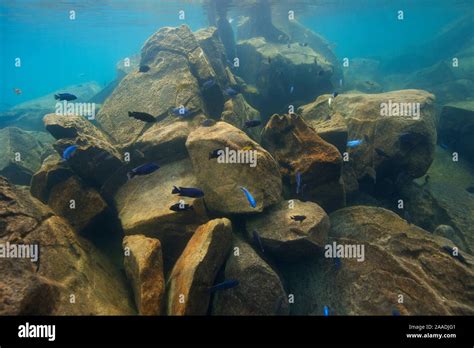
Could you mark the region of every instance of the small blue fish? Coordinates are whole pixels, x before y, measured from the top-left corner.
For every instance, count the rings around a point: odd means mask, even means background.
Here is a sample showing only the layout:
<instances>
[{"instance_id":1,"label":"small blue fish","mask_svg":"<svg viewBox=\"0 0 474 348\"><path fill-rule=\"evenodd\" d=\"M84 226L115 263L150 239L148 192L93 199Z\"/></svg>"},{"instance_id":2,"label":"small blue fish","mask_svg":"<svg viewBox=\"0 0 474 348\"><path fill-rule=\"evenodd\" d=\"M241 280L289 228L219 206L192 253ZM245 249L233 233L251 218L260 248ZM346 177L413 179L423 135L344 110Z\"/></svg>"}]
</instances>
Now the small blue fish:
<instances>
[{"instance_id":1,"label":"small blue fish","mask_svg":"<svg viewBox=\"0 0 474 348\"><path fill-rule=\"evenodd\" d=\"M218 284L215 285L209 288L209 292L212 293L218 291L220 291L230 289L235 287L239 285L239 282L240 281L231 279L232 280L227 280Z\"/></svg>"},{"instance_id":2,"label":"small blue fish","mask_svg":"<svg viewBox=\"0 0 474 348\"><path fill-rule=\"evenodd\" d=\"M294 86L291 86L290 89L290 94L292 94L294 90Z\"/></svg>"},{"instance_id":3,"label":"small blue fish","mask_svg":"<svg viewBox=\"0 0 474 348\"><path fill-rule=\"evenodd\" d=\"M302 173L298 172L296 174L296 194L299 194L300 192L302 180L301 178L301 174Z\"/></svg>"},{"instance_id":4,"label":"small blue fish","mask_svg":"<svg viewBox=\"0 0 474 348\"><path fill-rule=\"evenodd\" d=\"M239 93L236 90L230 87L229 87L225 89L224 92L227 96L232 97L236 96Z\"/></svg>"},{"instance_id":5,"label":"small blue fish","mask_svg":"<svg viewBox=\"0 0 474 348\"><path fill-rule=\"evenodd\" d=\"M252 195L250 193L246 188L242 187L239 188L244 192L244 193L251 206L254 208L256 208L256 202Z\"/></svg>"},{"instance_id":6,"label":"small blue fish","mask_svg":"<svg viewBox=\"0 0 474 348\"><path fill-rule=\"evenodd\" d=\"M199 198L204 196L204 192L201 190L197 188L193 188L179 187L173 186L172 194L178 194L179 196L183 196L193 198Z\"/></svg>"},{"instance_id":7,"label":"small blue fish","mask_svg":"<svg viewBox=\"0 0 474 348\"><path fill-rule=\"evenodd\" d=\"M181 107L177 107L172 110L173 114L177 116L184 117L189 116L190 114L190 110L187 108L183 106L179 106Z\"/></svg>"},{"instance_id":8,"label":"small blue fish","mask_svg":"<svg viewBox=\"0 0 474 348\"><path fill-rule=\"evenodd\" d=\"M216 81L214 79L210 79L206 81L205 81L202 86L205 90L210 88L214 86L215 84L216 86Z\"/></svg>"},{"instance_id":9,"label":"small blue fish","mask_svg":"<svg viewBox=\"0 0 474 348\"><path fill-rule=\"evenodd\" d=\"M263 123L259 120L247 120L249 121L245 121L244 126L246 128L251 128L256 127L262 124Z\"/></svg>"},{"instance_id":10,"label":"small blue fish","mask_svg":"<svg viewBox=\"0 0 474 348\"><path fill-rule=\"evenodd\" d=\"M324 306L324 316L329 316L329 307L328 306Z\"/></svg>"},{"instance_id":11,"label":"small blue fish","mask_svg":"<svg viewBox=\"0 0 474 348\"><path fill-rule=\"evenodd\" d=\"M75 145L70 145L72 146L68 146L63 152L62 158L67 161L68 160L74 155L78 147Z\"/></svg>"},{"instance_id":12,"label":"small blue fish","mask_svg":"<svg viewBox=\"0 0 474 348\"><path fill-rule=\"evenodd\" d=\"M332 95L334 99L335 98L338 96L338 92L334 92Z\"/></svg>"},{"instance_id":13,"label":"small blue fish","mask_svg":"<svg viewBox=\"0 0 474 348\"><path fill-rule=\"evenodd\" d=\"M444 143L441 143L440 146L442 149L448 150L448 146Z\"/></svg>"},{"instance_id":14,"label":"small blue fish","mask_svg":"<svg viewBox=\"0 0 474 348\"><path fill-rule=\"evenodd\" d=\"M341 265L341 261L339 257L336 257L334 260L335 269L338 270L340 269Z\"/></svg>"},{"instance_id":15,"label":"small blue fish","mask_svg":"<svg viewBox=\"0 0 474 348\"><path fill-rule=\"evenodd\" d=\"M60 94L55 94L54 97L56 100L65 101L63 100L70 101L75 100L78 98L74 95L69 93L58 93Z\"/></svg>"},{"instance_id":16,"label":"small blue fish","mask_svg":"<svg viewBox=\"0 0 474 348\"><path fill-rule=\"evenodd\" d=\"M127 175L129 179L131 179L136 176L140 176L147 175L152 173L160 168L157 164L153 163L149 163L142 165L135 168L130 171Z\"/></svg>"},{"instance_id":17,"label":"small blue fish","mask_svg":"<svg viewBox=\"0 0 474 348\"><path fill-rule=\"evenodd\" d=\"M352 148L356 147L362 144L363 142L363 140L359 139L355 140L351 140L347 142L347 147Z\"/></svg>"},{"instance_id":18,"label":"small blue fish","mask_svg":"<svg viewBox=\"0 0 474 348\"><path fill-rule=\"evenodd\" d=\"M258 246L262 253L264 253L263 243L262 242L260 236L257 231L254 230L253 233L253 237L254 243Z\"/></svg>"}]
</instances>

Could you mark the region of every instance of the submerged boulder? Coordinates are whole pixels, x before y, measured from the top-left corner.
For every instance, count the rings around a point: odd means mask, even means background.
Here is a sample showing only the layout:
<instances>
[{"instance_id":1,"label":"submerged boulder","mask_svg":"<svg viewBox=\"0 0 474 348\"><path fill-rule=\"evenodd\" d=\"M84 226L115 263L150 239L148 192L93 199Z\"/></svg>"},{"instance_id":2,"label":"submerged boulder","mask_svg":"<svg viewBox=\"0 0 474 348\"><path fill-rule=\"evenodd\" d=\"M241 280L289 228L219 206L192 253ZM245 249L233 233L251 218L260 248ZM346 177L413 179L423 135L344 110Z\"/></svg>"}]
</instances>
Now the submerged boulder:
<instances>
[{"instance_id":1,"label":"submerged boulder","mask_svg":"<svg viewBox=\"0 0 474 348\"><path fill-rule=\"evenodd\" d=\"M141 315L160 315L164 307L163 296L164 298L165 282L163 272L163 263L161 245L159 240L146 237L142 235L136 235L132 236L126 236L123 241L123 245L124 249L130 251L124 255L124 262L125 270L128 278L132 284L134 292L136 305Z\"/></svg>"},{"instance_id":2,"label":"submerged boulder","mask_svg":"<svg viewBox=\"0 0 474 348\"><path fill-rule=\"evenodd\" d=\"M234 288L216 292L212 305L212 315L287 315L289 310L289 306L286 293L278 275L247 243L238 238L234 238L233 249L238 248L238 254L230 253L226 263L223 276L225 280L236 280L240 283Z\"/></svg>"},{"instance_id":3,"label":"submerged boulder","mask_svg":"<svg viewBox=\"0 0 474 348\"><path fill-rule=\"evenodd\" d=\"M20 185L29 185L32 176L40 167L44 156L50 152L50 141L48 137L39 137L39 132L31 132L12 127L0 129L0 147L2 150L0 153L0 174L9 179L12 183ZM40 141L44 139L47 141Z\"/></svg>"},{"instance_id":4,"label":"submerged boulder","mask_svg":"<svg viewBox=\"0 0 474 348\"><path fill-rule=\"evenodd\" d=\"M167 305L168 315L204 315L207 313L210 300L210 294L209 289L214 283L217 273L224 262L231 247L232 241L232 227L231 223L227 218L212 220L198 228L186 246L182 254L174 266L167 284Z\"/></svg>"},{"instance_id":5,"label":"submerged boulder","mask_svg":"<svg viewBox=\"0 0 474 348\"><path fill-rule=\"evenodd\" d=\"M280 165L280 171L287 188L287 198L293 198L302 197L316 202L329 211L343 207L345 203L345 196L344 187L341 181L342 165L342 157L336 147L324 141L314 130L309 127L301 117L295 114L288 115L273 115L265 127L262 134L262 145L270 152ZM297 172L301 177L301 185L297 187L296 178Z\"/></svg>"},{"instance_id":6,"label":"submerged boulder","mask_svg":"<svg viewBox=\"0 0 474 348\"><path fill-rule=\"evenodd\" d=\"M325 244L330 226L329 218L324 210L318 205L312 202L302 202L298 200L291 200L289 201L284 201L270 208L263 213L253 217L249 217L246 221L246 228L248 236L251 240L255 240L254 233L255 231L260 238L263 248L276 257L285 260L292 260L307 256L314 255L321 251Z\"/></svg>"},{"instance_id":7,"label":"submerged boulder","mask_svg":"<svg viewBox=\"0 0 474 348\"><path fill-rule=\"evenodd\" d=\"M250 139L244 132L225 122L217 122L214 126L198 128L189 135L186 146L192 161L194 171L200 187L205 193L204 199L209 210L220 213L247 213L260 212L266 207L280 201L282 186L278 166L272 156L257 143ZM226 150L229 155L226 162L225 154L221 156L222 161L217 158L211 158L210 154L219 149ZM241 188L246 188L255 200L255 207L252 207Z\"/></svg>"},{"instance_id":8,"label":"submerged boulder","mask_svg":"<svg viewBox=\"0 0 474 348\"><path fill-rule=\"evenodd\" d=\"M336 260L326 251L328 258L316 258L293 264L282 264L280 268L284 275L288 285L288 292L295 295L295 302L292 308L292 314L303 315L323 315L325 305L329 308L330 315L391 315L398 312L402 315L472 315L474 311L473 295L474 275L472 265L474 257L464 252L465 263L447 252L444 247L452 245L448 240L431 234L414 225L408 223L393 212L377 207L355 206L336 211L330 215L331 221L330 239L329 248L335 244L343 247L343 256Z\"/></svg>"},{"instance_id":9,"label":"submerged boulder","mask_svg":"<svg viewBox=\"0 0 474 348\"><path fill-rule=\"evenodd\" d=\"M2 314L9 315L17 314L30 315L48 314L55 315L131 315L136 313L124 278L111 262L91 243L77 235L66 221L55 215L49 208L30 196L26 190L16 189L3 178L0 178L0 243L25 244L38 247L37 262L32 262L28 259L0 259L2 278L0 282L0 291L4 296L0 306Z\"/></svg>"},{"instance_id":10,"label":"submerged boulder","mask_svg":"<svg viewBox=\"0 0 474 348\"><path fill-rule=\"evenodd\" d=\"M260 125L256 127L246 127L245 122L250 121L257 120L262 122L261 119L260 113L250 105L246 101L242 94L238 94L237 96L226 101L224 105L224 109L221 116L221 120L231 124L236 127L242 130L255 141L260 142L260 133L263 127Z\"/></svg>"}]
</instances>

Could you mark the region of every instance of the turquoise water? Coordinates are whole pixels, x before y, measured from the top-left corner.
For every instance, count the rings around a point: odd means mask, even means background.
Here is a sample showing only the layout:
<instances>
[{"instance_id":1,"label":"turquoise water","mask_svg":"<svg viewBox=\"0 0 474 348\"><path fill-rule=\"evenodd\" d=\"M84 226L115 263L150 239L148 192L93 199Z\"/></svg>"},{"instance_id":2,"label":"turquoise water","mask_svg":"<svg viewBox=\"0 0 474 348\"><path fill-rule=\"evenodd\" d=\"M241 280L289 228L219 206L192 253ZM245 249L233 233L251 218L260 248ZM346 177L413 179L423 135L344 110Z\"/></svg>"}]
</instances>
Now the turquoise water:
<instances>
[{"instance_id":1,"label":"turquoise water","mask_svg":"<svg viewBox=\"0 0 474 348\"><path fill-rule=\"evenodd\" d=\"M68 85L92 81L104 85L115 79L115 65L120 59L138 53L144 41L159 28L165 26L177 26L184 23L196 30L207 25L205 10L199 1L174 1L144 0L130 1L123 0L107 1L59 1L3 0L0 4L0 74L2 86L0 93L1 109L36 98ZM275 1L283 9L292 9L296 11L298 19L309 28L322 35L333 44L337 57L374 57L386 59L398 54L403 54L437 34L442 27L472 10L472 1L365 1ZM399 22L396 17L399 9L404 9L405 19ZM180 9L186 11L186 20L180 21L177 14ZM22 69L15 68L14 61L16 57L22 58ZM76 20L69 20L70 10L76 10ZM13 92L16 87L24 92L19 96ZM235 16L239 12L234 7Z\"/></svg>"}]
</instances>

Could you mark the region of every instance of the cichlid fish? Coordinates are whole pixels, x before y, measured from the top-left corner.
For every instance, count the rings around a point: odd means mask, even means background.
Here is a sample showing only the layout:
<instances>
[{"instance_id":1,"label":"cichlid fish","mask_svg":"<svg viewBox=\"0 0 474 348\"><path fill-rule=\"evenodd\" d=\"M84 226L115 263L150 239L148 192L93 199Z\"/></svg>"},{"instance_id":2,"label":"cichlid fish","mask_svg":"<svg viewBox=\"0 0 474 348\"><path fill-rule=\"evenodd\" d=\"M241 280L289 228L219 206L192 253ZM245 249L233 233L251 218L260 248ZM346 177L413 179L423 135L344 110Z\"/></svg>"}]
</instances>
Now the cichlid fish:
<instances>
[{"instance_id":1,"label":"cichlid fish","mask_svg":"<svg viewBox=\"0 0 474 348\"><path fill-rule=\"evenodd\" d=\"M262 242L260 236L257 231L254 230L253 233L253 239L254 243L258 246L262 253L264 253L263 243Z\"/></svg>"},{"instance_id":2,"label":"cichlid fish","mask_svg":"<svg viewBox=\"0 0 474 348\"><path fill-rule=\"evenodd\" d=\"M251 128L256 127L260 125L261 125L262 122L259 120L249 120L245 122L244 125L245 128Z\"/></svg>"},{"instance_id":3,"label":"cichlid fish","mask_svg":"<svg viewBox=\"0 0 474 348\"><path fill-rule=\"evenodd\" d=\"M333 92L332 94L333 98L335 98L339 95L338 92Z\"/></svg>"},{"instance_id":4,"label":"cichlid fish","mask_svg":"<svg viewBox=\"0 0 474 348\"><path fill-rule=\"evenodd\" d=\"M197 188L193 188L179 187L173 186L172 194L177 194L180 196L188 197L193 198L199 198L204 196L204 192L201 190Z\"/></svg>"},{"instance_id":5,"label":"cichlid fish","mask_svg":"<svg viewBox=\"0 0 474 348\"><path fill-rule=\"evenodd\" d=\"M171 206L170 205L170 210L177 212L186 211L194 210L193 206L188 204L177 203Z\"/></svg>"},{"instance_id":6,"label":"cichlid fish","mask_svg":"<svg viewBox=\"0 0 474 348\"><path fill-rule=\"evenodd\" d=\"M235 287L239 285L239 282L240 281L231 279L232 280L227 280L218 284L215 285L209 288L209 292L212 293L218 291L220 291L230 289Z\"/></svg>"},{"instance_id":7,"label":"cichlid fish","mask_svg":"<svg viewBox=\"0 0 474 348\"><path fill-rule=\"evenodd\" d=\"M214 79L210 79L206 81L205 81L202 86L203 89L206 90L216 85L216 81Z\"/></svg>"},{"instance_id":8,"label":"cichlid fish","mask_svg":"<svg viewBox=\"0 0 474 348\"><path fill-rule=\"evenodd\" d=\"M329 316L329 308L328 306L324 306L323 311L324 316Z\"/></svg>"},{"instance_id":9,"label":"cichlid fish","mask_svg":"<svg viewBox=\"0 0 474 348\"><path fill-rule=\"evenodd\" d=\"M244 192L244 193L247 199L251 206L251 207L256 208L256 202L254 198L246 188L242 187L239 188Z\"/></svg>"},{"instance_id":10,"label":"cichlid fish","mask_svg":"<svg viewBox=\"0 0 474 348\"><path fill-rule=\"evenodd\" d=\"M474 186L469 186L471 187L466 188L466 191L472 194L474 194Z\"/></svg>"},{"instance_id":11,"label":"cichlid fish","mask_svg":"<svg viewBox=\"0 0 474 348\"><path fill-rule=\"evenodd\" d=\"M216 121L212 119L206 119L202 121L201 126L206 127L211 127L215 125L216 123Z\"/></svg>"},{"instance_id":12,"label":"cichlid fish","mask_svg":"<svg viewBox=\"0 0 474 348\"><path fill-rule=\"evenodd\" d=\"M150 114L143 112L134 112L136 111L130 112L129 110L128 115L130 117L132 117L138 120L140 120L146 122L151 123L156 121L155 117Z\"/></svg>"},{"instance_id":13,"label":"cichlid fish","mask_svg":"<svg viewBox=\"0 0 474 348\"><path fill-rule=\"evenodd\" d=\"M227 96L232 97L236 96L239 93L236 90L230 87L229 87L225 89L224 92Z\"/></svg>"},{"instance_id":14,"label":"cichlid fish","mask_svg":"<svg viewBox=\"0 0 474 348\"><path fill-rule=\"evenodd\" d=\"M298 195L300 193L302 180L301 178L301 174L302 173L298 172L296 174L296 194Z\"/></svg>"},{"instance_id":15,"label":"cichlid fish","mask_svg":"<svg viewBox=\"0 0 474 348\"><path fill-rule=\"evenodd\" d=\"M217 158L222 154L225 152L221 149L217 149L209 153L209 160Z\"/></svg>"},{"instance_id":16,"label":"cichlid fish","mask_svg":"<svg viewBox=\"0 0 474 348\"><path fill-rule=\"evenodd\" d=\"M334 260L334 265L336 270L339 270L341 266L341 259L339 257L335 257Z\"/></svg>"},{"instance_id":17,"label":"cichlid fish","mask_svg":"<svg viewBox=\"0 0 474 348\"><path fill-rule=\"evenodd\" d=\"M67 161L68 160L72 157L73 157L78 147L75 145L70 145L72 146L68 146L63 152L62 158Z\"/></svg>"},{"instance_id":18,"label":"cichlid fish","mask_svg":"<svg viewBox=\"0 0 474 348\"><path fill-rule=\"evenodd\" d=\"M75 100L78 98L74 95L69 93L58 93L60 94L55 94L54 97L57 100L64 101L62 100L70 101Z\"/></svg>"},{"instance_id":19,"label":"cichlid fish","mask_svg":"<svg viewBox=\"0 0 474 348\"><path fill-rule=\"evenodd\" d=\"M447 245L446 245L442 247L442 250L449 254L452 257L456 259L462 263L467 264L468 264L465 258L458 252L457 255L454 255L455 249Z\"/></svg>"},{"instance_id":20,"label":"cichlid fish","mask_svg":"<svg viewBox=\"0 0 474 348\"><path fill-rule=\"evenodd\" d=\"M363 142L363 140L361 139L357 139L355 140L351 140L347 142L347 147L352 148L354 148L362 144Z\"/></svg>"},{"instance_id":21,"label":"cichlid fish","mask_svg":"<svg viewBox=\"0 0 474 348\"><path fill-rule=\"evenodd\" d=\"M293 215L295 216L291 216L290 218L295 221L299 221L301 224L306 218L306 216L302 215Z\"/></svg>"},{"instance_id":22,"label":"cichlid fish","mask_svg":"<svg viewBox=\"0 0 474 348\"><path fill-rule=\"evenodd\" d=\"M146 65L141 65L139 68L139 72L144 73L149 71L150 69L150 67Z\"/></svg>"},{"instance_id":23,"label":"cichlid fish","mask_svg":"<svg viewBox=\"0 0 474 348\"><path fill-rule=\"evenodd\" d=\"M140 176L147 175L152 173L160 168L157 164L153 163L148 163L137 167L131 170L127 175L129 179L131 179L136 176Z\"/></svg>"},{"instance_id":24,"label":"cichlid fish","mask_svg":"<svg viewBox=\"0 0 474 348\"><path fill-rule=\"evenodd\" d=\"M388 158L391 156L387 155L387 154L383 149L379 148L375 148L375 152L380 156L383 157Z\"/></svg>"}]
</instances>

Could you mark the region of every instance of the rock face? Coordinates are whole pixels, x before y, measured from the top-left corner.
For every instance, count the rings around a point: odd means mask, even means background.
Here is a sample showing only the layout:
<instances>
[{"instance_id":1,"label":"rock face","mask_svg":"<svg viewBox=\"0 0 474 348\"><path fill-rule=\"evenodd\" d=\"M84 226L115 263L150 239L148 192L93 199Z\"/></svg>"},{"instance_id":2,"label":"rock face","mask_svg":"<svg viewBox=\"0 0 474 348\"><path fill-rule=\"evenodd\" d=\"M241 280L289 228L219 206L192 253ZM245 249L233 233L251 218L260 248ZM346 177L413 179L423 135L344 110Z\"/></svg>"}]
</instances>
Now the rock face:
<instances>
[{"instance_id":1,"label":"rock face","mask_svg":"<svg viewBox=\"0 0 474 348\"><path fill-rule=\"evenodd\" d=\"M214 126L198 128L189 135L186 145L193 164L193 168L198 180L198 184L205 194L204 199L209 210L221 213L247 213L260 212L266 207L280 201L282 186L278 166L272 156L243 132L229 124L224 122L217 122ZM225 148L236 151L242 150L247 146L256 151L256 165L252 166L248 163L218 163L218 159L209 159L209 154L217 149L225 150ZM249 191L256 201L256 207L252 208L240 187L244 187Z\"/></svg>"},{"instance_id":2,"label":"rock face","mask_svg":"<svg viewBox=\"0 0 474 348\"><path fill-rule=\"evenodd\" d=\"M277 205L270 208L262 214L247 219L246 226L248 236L252 241L253 237L253 231L256 231L260 237L264 249L278 258L290 261L305 256L317 254L325 245L328 231L330 227L329 218L324 210L319 206L312 202L302 202L298 200L283 201ZM291 219L292 216L306 216L302 222Z\"/></svg>"},{"instance_id":3,"label":"rock face","mask_svg":"<svg viewBox=\"0 0 474 348\"><path fill-rule=\"evenodd\" d=\"M196 187L197 181L192 170L191 161L187 159L168 164L151 174L140 177L135 177L123 185L114 197L114 201L124 233L128 235L141 234L159 239L163 247L164 261L166 272L170 269L184 248L197 226L208 220L202 198L197 199L182 197L172 194L173 186ZM171 206L179 202L181 200L193 206L193 210L178 212L170 210Z\"/></svg>"},{"instance_id":4,"label":"rock face","mask_svg":"<svg viewBox=\"0 0 474 348\"><path fill-rule=\"evenodd\" d=\"M128 278L132 284L135 296L135 303L141 315L160 315L164 307L163 298L165 290L165 282L163 272L163 263L161 245L159 240L146 237L142 235L136 235L132 236L126 236L123 241L123 246L125 250L129 249L130 255L125 254L124 261L125 270Z\"/></svg>"},{"instance_id":5,"label":"rock face","mask_svg":"<svg viewBox=\"0 0 474 348\"><path fill-rule=\"evenodd\" d=\"M66 161L71 168L78 176L97 187L101 187L109 178L117 174L122 167L121 155L112 144L108 136L103 133L91 123L81 116L62 116L54 114L49 114L44 117L45 126L58 141L53 145L56 151L61 155L66 148L72 145L77 146L77 149L71 158Z\"/></svg>"},{"instance_id":6,"label":"rock face","mask_svg":"<svg viewBox=\"0 0 474 348\"><path fill-rule=\"evenodd\" d=\"M232 227L229 219L213 219L206 224L199 227L191 238L182 254L174 266L167 284L167 307L168 315L206 315L210 299L209 289L213 284L218 271L224 262L231 247L232 241Z\"/></svg>"},{"instance_id":7,"label":"rock face","mask_svg":"<svg viewBox=\"0 0 474 348\"><path fill-rule=\"evenodd\" d=\"M344 69L344 90L354 90L365 93L379 93L383 91L383 89L380 83L381 79L381 75L379 70L380 66L380 62L374 59L360 58L353 58L350 62L350 69Z\"/></svg>"},{"instance_id":8,"label":"rock face","mask_svg":"<svg viewBox=\"0 0 474 348\"><path fill-rule=\"evenodd\" d=\"M452 103L444 106L440 115L439 128L439 133L440 143L447 145L454 151L458 152L460 156L465 157L474 163L474 145L472 140L474 136L474 102L465 102Z\"/></svg>"},{"instance_id":9,"label":"rock face","mask_svg":"<svg viewBox=\"0 0 474 348\"><path fill-rule=\"evenodd\" d=\"M319 126L332 120L332 115L338 114L342 116L348 128L348 140L361 140L363 144L346 150L349 154L349 162L347 167L353 170L355 178L359 180L369 177L376 178L376 182L381 183L386 178L394 182L400 173L416 178L425 174L433 160L436 140L434 96L426 92L418 90L403 90L379 94L342 94L333 99L330 107L328 101L329 96L320 96L316 101L316 106L302 108L301 113L304 119L318 132ZM395 116L397 107L404 116ZM416 109L419 105L419 115ZM383 114L387 110L387 117Z\"/></svg>"},{"instance_id":10,"label":"rock face","mask_svg":"<svg viewBox=\"0 0 474 348\"><path fill-rule=\"evenodd\" d=\"M296 198L301 197L316 202L327 210L331 211L345 206L345 196L344 187L341 182L342 164L342 157L336 147L324 141L314 130L309 127L301 117L295 114L288 115L273 115L265 127L262 136L262 144L272 155L280 165L280 171L287 188L288 198ZM295 178L297 173L301 174L302 183L297 195Z\"/></svg>"},{"instance_id":11,"label":"rock face","mask_svg":"<svg viewBox=\"0 0 474 348\"><path fill-rule=\"evenodd\" d=\"M236 127L244 131L250 137L255 141L260 142L260 134L263 126L248 128L245 127L245 121L257 120L261 121L261 117L259 112L247 103L245 99L242 94L238 94L237 96L226 101L224 105L224 110L221 116L221 120L231 124Z\"/></svg>"},{"instance_id":12,"label":"rock face","mask_svg":"<svg viewBox=\"0 0 474 348\"><path fill-rule=\"evenodd\" d=\"M0 174L6 177L13 183L20 185L29 185L32 176L40 167L44 155L49 152L50 147L50 143L40 141L37 136L38 132L29 132L13 127L8 127L0 130L0 147L2 150L0 153ZM45 140L49 140L46 136Z\"/></svg>"},{"instance_id":13,"label":"rock face","mask_svg":"<svg viewBox=\"0 0 474 348\"><path fill-rule=\"evenodd\" d=\"M221 291L215 293L212 305L212 315L287 315L289 311L289 307L286 293L278 275L266 262L262 260L254 250L245 242L238 238L234 238L232 249L239 248L239 256L232 253L229 255L224 272L224 279L228 280L231 279L238 280L239 284L237 287Z\"/></svg>"},{"instance_id":14,"label":"rock face","mask_svg":"<svg viewBox=\"0 0 474 348\"><path fill-rule=\"evenodd\" d=\"M69 225L62 219L52 213L48 208L32 197L25 191L14 188L4 178L0 178L0 243L39 245L39 263L33 263L28 259L1 259L2 278L0 285L2 296L1 312L5 315L20 314L83 315L130 315L135 313L131 299L123 277L107 258L89 242L76 235ZM9 306L9 303L22 305Z\"/></svg>"},{"instance_id":15,"label":"rock face","mask_svg":"<svg viewBox=\"0 0 474 348\"><path fill-rule=\"evenodd\" d=\"M259 110L265 114L272 114L286 107L294 101L309 101L316 95L332 91L331 77L333 73L333 65L321 55L308 46L304 47L295 42L288 47L286 43L267 42L262 36L237 42L237 54L240 60L239 75L249 84L256 86L260 93L260 97L257 101Z\"/></svg>"},{"instance_id":16,"label":"rock face","mask_svg":"<svg viewBox=\"0 0 474 348\"><path fill-rule=\"evenodd\" d=\"M290 293L295 294L295 303L292 314L304 314L323 315L323 306L329 306L331 314L342 315L392 315L392 310L397 310L403 315L472 315L474 308L472 287L474 276L472 266L474 258L466 253L462 254L470 265L461 262L441 249L444 245L453 245L446 239L435 236L405 221L392 212L382 208L362 206L357 206L339 210L331 215L331 224L330 239L342 245L364 245L364 259L361 263L355 258L341 258L339 269L335 266L334 260L321 258L292 265L286 265L285 274ZM399 295L403 295L403 303L398 303Z\"/></svg>"}]
</instances>

